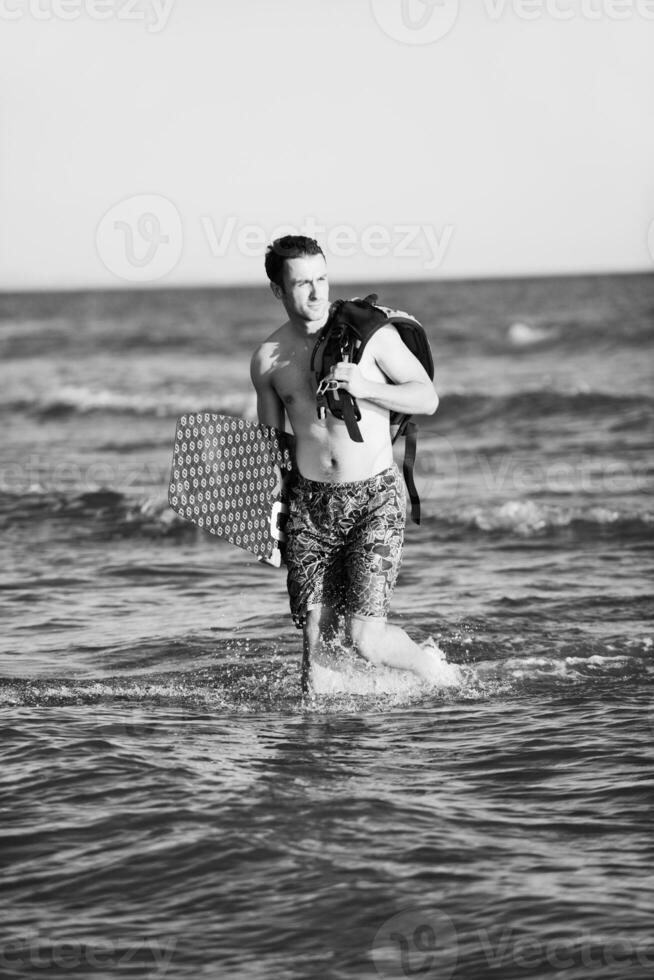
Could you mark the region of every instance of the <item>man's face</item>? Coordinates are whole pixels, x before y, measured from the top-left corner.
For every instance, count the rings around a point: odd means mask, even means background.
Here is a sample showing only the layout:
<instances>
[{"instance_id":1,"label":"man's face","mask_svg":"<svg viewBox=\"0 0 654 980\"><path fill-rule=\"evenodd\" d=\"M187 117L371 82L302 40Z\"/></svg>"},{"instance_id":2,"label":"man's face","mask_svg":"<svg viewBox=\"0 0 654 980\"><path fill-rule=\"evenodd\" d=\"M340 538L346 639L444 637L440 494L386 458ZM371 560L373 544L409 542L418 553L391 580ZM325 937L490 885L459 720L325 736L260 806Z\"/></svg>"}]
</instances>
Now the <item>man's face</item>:
<instances>
[{"instance_id":1,"label":"man's face","mask_svg":"<svg viewBox=\"0 0 654 980\"><path fill-rule=\"evenodd\" d=\"M309 322L317 321L327 317L329 305L329 286L325 258L321 255L310 255L288 260L284 265L284 291L282 299L289 315L297 317Z\"/></svg>"}]
</instances>

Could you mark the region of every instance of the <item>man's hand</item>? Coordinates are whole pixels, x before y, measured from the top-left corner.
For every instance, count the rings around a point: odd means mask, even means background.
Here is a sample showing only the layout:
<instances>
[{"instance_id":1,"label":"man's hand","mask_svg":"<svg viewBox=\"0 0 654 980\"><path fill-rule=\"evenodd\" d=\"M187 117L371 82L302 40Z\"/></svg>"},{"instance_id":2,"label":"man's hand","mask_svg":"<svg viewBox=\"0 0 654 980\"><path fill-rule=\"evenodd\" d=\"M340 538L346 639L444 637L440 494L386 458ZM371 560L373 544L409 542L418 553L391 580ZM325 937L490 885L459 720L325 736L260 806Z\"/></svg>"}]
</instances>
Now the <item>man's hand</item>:
<instances>
[{"instance_id":1,"label":"man's hand","mask_svg":"<svg viewBox=\"0 0 654 980\"><path fill-rule=\"evenodd\" d=\"M439 401L432 382L423 366L404 343L395 327L389 324L380 328L371 339L369 348L372 352L377 365L388 379L388 383L369 380L362 374L359 365L344 361L338 362L322 380L349 392L353 397L369 401L386 410L403 414L419 414L432 415L437 409Z\"/></svg>"},{"instance_id":2,"label":"man's hand","mask_svg":"<svg viewBox=\"0 0 654 980\"><path fill-rule=\"evenodd\" d=\"M350 362L342 361L333 366L326 377L328 381L336 381L339 388L346 391L355 398L360 398L365 399L370 390L370 383L363 375L358 365Z\"/></svg>"}]
</instances>

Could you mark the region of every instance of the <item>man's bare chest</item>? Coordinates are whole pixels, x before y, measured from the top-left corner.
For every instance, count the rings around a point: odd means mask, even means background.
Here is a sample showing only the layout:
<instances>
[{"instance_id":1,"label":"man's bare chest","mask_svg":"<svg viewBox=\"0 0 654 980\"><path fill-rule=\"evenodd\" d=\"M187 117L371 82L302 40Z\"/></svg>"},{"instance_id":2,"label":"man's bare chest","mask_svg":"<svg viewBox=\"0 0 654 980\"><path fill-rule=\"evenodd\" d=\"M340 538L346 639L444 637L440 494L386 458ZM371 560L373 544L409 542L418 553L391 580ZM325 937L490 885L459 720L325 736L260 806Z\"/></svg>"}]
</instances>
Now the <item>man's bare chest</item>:
<instances>
[{"instance_id":1,"label":"man's bare chest","mask_svg":"<svg viewBox=\"0 0 654 980\"><path fill-rule=\"evenodd\" d=\"M315 373L311 371L311 356L313 345L305 347L295 348L281 352L273 370L273 384L281 400L288 406L309 402L315 406L316 385Z\"/></svg>"}]
</instances>

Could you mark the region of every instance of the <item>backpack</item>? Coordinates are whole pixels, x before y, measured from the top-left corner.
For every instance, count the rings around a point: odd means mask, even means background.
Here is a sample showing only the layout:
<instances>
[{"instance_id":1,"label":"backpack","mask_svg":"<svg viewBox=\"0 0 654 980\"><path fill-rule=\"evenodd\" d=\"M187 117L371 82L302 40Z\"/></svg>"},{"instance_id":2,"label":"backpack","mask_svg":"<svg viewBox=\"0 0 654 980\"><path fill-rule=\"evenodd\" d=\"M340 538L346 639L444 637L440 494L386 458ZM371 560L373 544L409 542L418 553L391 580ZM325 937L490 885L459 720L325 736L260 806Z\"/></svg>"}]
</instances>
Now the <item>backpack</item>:
<instances>
[{"instance_id":1,"label":"backpack","mask_svg":"<svg viewBox=\"0 0 654 980\"><path fill-rule=\"evenodd\" d=\"M431 380L434 376L434 366L430 346L424 329L417 319L407 313L378 305L376 295L372 294L363 300L337 301L332 305L328 321L319 333L311 358L311 369L315 374L318 387L317 402L318 418L324 418L327 409L337 418L344 421L351 439L357 442L363 441L358 424L361 414L355 398L343 389L324 388L321 383L335 364L341 361L359 362L367 344L377 331L386 324L394 325L405 344L421 363ZM411 503L411 517L416 524L420 524L420 502L413 476L417 444L417 426L411 415L392 411L390 415L390 425L397 428L392 440L393 444L401 434L406 439L403 472Z\"/></svg>"}]
</instances>

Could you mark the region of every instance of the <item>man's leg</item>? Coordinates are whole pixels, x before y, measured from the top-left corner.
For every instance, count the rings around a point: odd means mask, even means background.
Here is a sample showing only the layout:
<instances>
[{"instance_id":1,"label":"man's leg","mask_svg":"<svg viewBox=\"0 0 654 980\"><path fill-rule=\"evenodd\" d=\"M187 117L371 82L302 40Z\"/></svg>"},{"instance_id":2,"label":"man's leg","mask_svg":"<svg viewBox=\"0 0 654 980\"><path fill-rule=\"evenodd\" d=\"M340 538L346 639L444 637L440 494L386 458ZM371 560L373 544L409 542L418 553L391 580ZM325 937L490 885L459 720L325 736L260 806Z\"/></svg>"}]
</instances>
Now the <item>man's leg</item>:
<instances>
[{"instance_id":1,"label":"man's leg","mask_svg":"<svg viewBox=\"0 0 654 980\"><path fill-rule=\"evenodd\" d=\"M291 612L295 624L303 629L303 648L301 682L303 692L308 693L311 662L321 643L331 641L338 633L338 615L333 605L336 597L329 584L334 577L334 564L341 544L338 528L334 528L328 504L332 493L331 486L307 481L299 474L289 496L289 514L286 526L287 541L286 545L287 583ZM336 575L337 582L341 582L342 576Z\"/></svg>"},{"instance_id":2,"label":"man's leg","mask_svg":"<svg viewBox=\"0 0 654 980\"><path fill-rule=\"evenodd\" d=\"M303 629L303 654L301 680L303 693L309 693L309 677L311 664L322 643L328 643L334 639L338 631L338 616L332 608L326 605L319 605L307 610L306 620Z\"/></svg>"},{"instance_id":3,"label":"man's leg","mask_svg":"<svg viewBox=\"0 0 654 980\"><path fill-rule=\"evenodd\" d=\"M418 646L401 628L387 624L387 616L401 561L405 526L405 495L401 476L397 467L393 467L363 485L361 499L357 500L357 521L349 537L346 561L348 575L346 632L349 641L361 656L376 665L412 671L425 679L433 679L436 654Z\"/></svg>"},{"instance_id":4,"label":"man's leg","mask_svg":"<svg viewBox=\"0 0 654 980\"><path fill-rule=\"evenodd\" d=\"M374 665L412 671L422 679L428 681L435 679L438 675L438 666L441 662L433 650L423 648L414 642L402 628L387 623L385 618L362 617L355 614L348 619L348 632L350 640L359 654Z\"/></svg>"}]
</instances>

